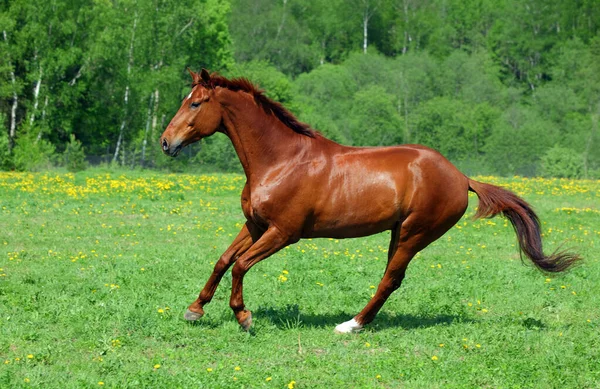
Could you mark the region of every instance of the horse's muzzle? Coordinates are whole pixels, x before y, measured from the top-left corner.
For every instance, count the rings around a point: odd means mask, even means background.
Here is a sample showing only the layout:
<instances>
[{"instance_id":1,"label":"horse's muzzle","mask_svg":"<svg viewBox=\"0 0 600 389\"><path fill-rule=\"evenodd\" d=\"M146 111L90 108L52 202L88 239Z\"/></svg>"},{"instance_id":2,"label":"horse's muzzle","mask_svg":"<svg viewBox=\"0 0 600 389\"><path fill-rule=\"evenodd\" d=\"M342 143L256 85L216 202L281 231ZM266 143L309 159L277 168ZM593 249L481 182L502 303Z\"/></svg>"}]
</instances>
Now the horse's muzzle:
<instances>
[{"instance_id":1,"label":"horse's muzzle","mask_svg":"<svg viewBox=\"0 0 600 389\"><path fill-rule=\"evenodd\" d=\"M170 145L166 138L163 138L161 142L163 152L168 155L172 157L176 157L179 153L183 147L181 142L179 142L174 148L172 143Z\"/></svg>"}]
</instances>

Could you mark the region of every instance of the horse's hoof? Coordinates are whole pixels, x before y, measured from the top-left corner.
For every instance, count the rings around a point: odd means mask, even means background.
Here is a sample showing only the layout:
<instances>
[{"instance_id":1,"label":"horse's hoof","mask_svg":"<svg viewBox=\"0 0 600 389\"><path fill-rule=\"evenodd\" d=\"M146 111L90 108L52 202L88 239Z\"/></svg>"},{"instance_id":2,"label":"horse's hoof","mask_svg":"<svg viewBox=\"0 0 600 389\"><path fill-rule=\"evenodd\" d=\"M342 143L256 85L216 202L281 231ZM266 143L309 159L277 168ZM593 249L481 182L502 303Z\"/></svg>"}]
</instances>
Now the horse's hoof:
<instances>
[{"instance_id":1,"label":"horse's hoof","mask_svg":"<svg viewBox=\"0 0 600 389\"><path fill-rule=\"evenodd\" d=\"M243 330L248 332L252 324L252 316L250 311L244 311L248 313L247 314L245 318L240 322L239 323Z\"/></svg>"},{"instance_id":2,"label":"horse's hoof","mask_svg":"<svg viewBox=\"0 0 600 389\"><path fill-rule=\"evenodd\" d=\"M204 314L191 311L192 310L187 309L184 315L184 319L188 321L195 321L201 318Z\"/></svg>"},{"instance_id":3,"label":"horse's hoof","mask_svg":"<svg viewBox=\"0 0 600 389\"><path fill-rule=\"evenodd\" d=\"M344 334L355 333L361 331L363 327L354 319L351 320L343 323L342 323L335 327L334 332L337 334Z\"/></svg>"}]
</instances>

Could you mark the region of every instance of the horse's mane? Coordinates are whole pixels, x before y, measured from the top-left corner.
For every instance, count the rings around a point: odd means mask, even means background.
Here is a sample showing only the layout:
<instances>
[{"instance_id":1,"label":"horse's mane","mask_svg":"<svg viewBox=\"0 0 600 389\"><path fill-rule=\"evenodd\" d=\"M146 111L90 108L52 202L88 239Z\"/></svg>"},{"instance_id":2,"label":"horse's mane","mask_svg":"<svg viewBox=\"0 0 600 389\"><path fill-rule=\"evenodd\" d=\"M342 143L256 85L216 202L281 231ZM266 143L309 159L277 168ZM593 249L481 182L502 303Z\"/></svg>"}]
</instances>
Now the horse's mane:
<instances>
[{"instance_id":1,"label":"horse's mane","mask_svg":"<svg viewBox=\"0 0 600 389\"><path fill-rule=\"evenodd\" d=\"M208 88L222 87L232 91L241 91L246 92L252 95L257 105L263 108L266 113L275 115L281 122L294 131L300 134L315 138L315 131L311 129L309 125L301 122L288 110L282 104L267 97L262 89L257 88L252 82L245 78L238 78L228 79L215 73L212 73L208 82L201 79L192 83L192 88L197 85L201 85Z\"/></svg>"}]
</instances>

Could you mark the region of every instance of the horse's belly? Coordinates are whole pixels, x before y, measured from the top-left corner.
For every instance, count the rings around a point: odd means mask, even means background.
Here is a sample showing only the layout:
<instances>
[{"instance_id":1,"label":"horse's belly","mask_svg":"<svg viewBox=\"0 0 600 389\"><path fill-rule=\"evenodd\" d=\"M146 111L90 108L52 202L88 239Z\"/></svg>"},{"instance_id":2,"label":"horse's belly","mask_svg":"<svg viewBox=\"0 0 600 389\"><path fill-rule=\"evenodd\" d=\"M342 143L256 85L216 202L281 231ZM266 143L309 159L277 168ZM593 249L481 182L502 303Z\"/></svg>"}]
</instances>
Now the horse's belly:
<instances>
[{"instance_id":1,"label":"horse's belly","mask_svg":"<svg viewBox=\"0 0 600 389\"><path fill-rule=\"evenodd\" d=\"M353 202L345 206L343 206L329 212L325 211L318 214L314 220L312 227L308 229L311 237L351 238L372 235L392 228L401 218L401 212L397 204L393 200L391 195L388 199L366 198L360 202Z\"/></svg>"}]
</instances>

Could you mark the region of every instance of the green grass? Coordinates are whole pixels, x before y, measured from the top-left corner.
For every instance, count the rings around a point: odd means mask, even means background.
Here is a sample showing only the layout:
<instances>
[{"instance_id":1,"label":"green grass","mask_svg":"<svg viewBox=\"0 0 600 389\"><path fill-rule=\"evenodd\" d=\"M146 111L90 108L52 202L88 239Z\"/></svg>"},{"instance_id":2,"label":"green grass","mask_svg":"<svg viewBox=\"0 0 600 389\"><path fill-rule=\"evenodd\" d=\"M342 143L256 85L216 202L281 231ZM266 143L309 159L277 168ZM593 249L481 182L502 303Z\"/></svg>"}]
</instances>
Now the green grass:
<instances>
[{"instance_id":1,"label":"green grass","mask_svg":"<svg viewBox=\"0 0 600 389\"><path fill-rule=\"evenodd\" d=\"M402 287L393 294L373 323L360 334L334 335L333 326L351 318L364 307L383 273L389 234L354 240L305 240L256 265L245 278L245 302L254 315L254 328L248 333L241 331L228 306L231 278L227 273L203 319L193 324L183 321L183 312L196 297L220 255L244 222L238 201L244 177L229 175L193 176L140 173L113 174L86 172L73 175L0 173L0 387L77 388L81 387L284 388L346 387L363 388L471 388L600 388L600 266L597 253L600 246L600 181L573 181L479 178L484 181L500 183L520 193L535 206L543 222L547 252L565 242L585 256L585 263L565 275L549 278L519 260L512 229L502 218L478 221L469 219L477 202L472 196L468 213L459 225L413 259Z\"/></svg>"}]
</instances>

